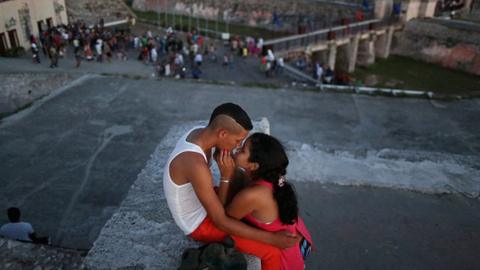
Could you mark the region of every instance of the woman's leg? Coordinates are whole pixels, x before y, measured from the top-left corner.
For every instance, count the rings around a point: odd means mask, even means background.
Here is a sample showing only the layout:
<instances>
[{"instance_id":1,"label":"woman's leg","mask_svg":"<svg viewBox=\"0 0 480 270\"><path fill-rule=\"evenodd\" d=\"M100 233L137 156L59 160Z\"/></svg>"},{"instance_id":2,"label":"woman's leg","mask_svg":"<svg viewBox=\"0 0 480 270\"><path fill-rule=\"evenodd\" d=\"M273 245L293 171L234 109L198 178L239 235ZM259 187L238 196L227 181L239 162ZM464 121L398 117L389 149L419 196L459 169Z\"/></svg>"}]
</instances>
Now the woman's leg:
<instances>
[{"instance_id":1,"label":"woman's leg","mask_svg":"<svg viewBox=\"0 0 480 270\"><path fill-rule=\"evenodd\" d=\"M261 259L261 270L281 270L281 252L279 248L253 240L243 238L236 236L232 236L232 238L235 242L236 249L242 253L245 253L253 255Z\"/></svg>"}]
</instances>

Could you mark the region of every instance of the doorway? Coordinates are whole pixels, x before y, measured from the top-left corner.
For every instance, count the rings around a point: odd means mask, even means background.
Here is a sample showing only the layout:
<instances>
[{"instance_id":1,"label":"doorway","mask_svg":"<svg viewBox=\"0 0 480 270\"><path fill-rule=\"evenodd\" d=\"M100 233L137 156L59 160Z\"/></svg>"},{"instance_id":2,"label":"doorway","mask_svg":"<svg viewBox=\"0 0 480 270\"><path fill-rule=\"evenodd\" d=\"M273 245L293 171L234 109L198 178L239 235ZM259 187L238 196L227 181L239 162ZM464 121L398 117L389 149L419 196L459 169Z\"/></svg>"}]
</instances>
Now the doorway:
<instances>
[{"instance_id":1,"label":"doorway","mask_svg":"<svg viewBox=\"0 0 480 270\"><path fill-rule=\"evenodd\" d=\"M0 33L0 54L1 54L5 53L8 47L5 33Z\"/></svg>"},{"instance_id":2,"label":"doorway","mask_svg":"<svg viewBox=\"0 0 480 270\"><path fill-rule=\"evenodd\" d=\"M16 48L20 46L19 41L16 29L8 31L8 34L10 42L11 48Z\"/></svg>"}]
</instances>

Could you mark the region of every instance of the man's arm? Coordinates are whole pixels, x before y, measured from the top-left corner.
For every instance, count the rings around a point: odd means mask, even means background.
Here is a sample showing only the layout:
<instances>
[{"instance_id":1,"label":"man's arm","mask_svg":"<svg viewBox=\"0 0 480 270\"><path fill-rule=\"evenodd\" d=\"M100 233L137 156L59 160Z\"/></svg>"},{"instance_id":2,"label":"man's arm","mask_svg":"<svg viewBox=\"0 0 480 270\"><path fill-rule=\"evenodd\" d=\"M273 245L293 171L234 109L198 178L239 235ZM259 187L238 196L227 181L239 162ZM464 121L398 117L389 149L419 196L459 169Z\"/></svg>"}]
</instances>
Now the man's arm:
<instances>
[{"instance_id":1,"label":"man's arm","mask_svg":"<svg viewBox=\"0 0 480 270\"><path fill-rule=\"evenodd\" d=\"M188 174L190 182L193 186L194 190L200 201L206 210L208 215L219 229L228 233L229 234L234 235L273 245L282 248L293 247L298 241L300 237L286 232L274 233L263 231L252 227L227 216L223 207L213 188L211 173L204 160L200 155L190 155L183 160L188 166Z\"/></svg>"}]
</instances>

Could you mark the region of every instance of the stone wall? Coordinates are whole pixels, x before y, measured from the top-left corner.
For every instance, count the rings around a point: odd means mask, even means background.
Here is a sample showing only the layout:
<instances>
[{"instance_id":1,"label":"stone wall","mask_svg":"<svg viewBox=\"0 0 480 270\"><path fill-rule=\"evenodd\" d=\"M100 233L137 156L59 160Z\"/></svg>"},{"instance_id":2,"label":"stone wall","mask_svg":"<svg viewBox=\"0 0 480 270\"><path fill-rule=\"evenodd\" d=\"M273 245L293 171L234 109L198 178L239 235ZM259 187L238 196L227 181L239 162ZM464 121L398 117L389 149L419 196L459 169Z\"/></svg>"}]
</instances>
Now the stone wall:
<instances>
[{"instance_id":1,"label":"stone wall","mask_svg":"<svg viewBox=\"0 0 480 270\"><path fill-rule=\"evenodd\" d=\"M227 20L231 22L242 24L247 24L253 26L262 26L271 25L274 11L279 16L283 29L294 29L299 21L305 22L307 24L315 24L316 28L327 26L334 22L338 22L341 18L354 18L355 8L329 4L324 2L289 0L276 1L258 0L200 0L196 1L186 0L173 1L163 0L134 0L132 8L143 11L157 11L188 15L212 19Z\"/></svg>"},{"instance_id":2,"label":"stone wall","mask_svg":"<svg viewBox=\"0 0 480 270\"><path fill-rule=\"evenodd\" d=\"M10 240L0 237L0 269L5 270L53 270L60 269L79 270L87 269L82 265L82 261L86 253L85 251L71 250L54 247L46 245L41 245L21 242Z\"/></svg>"},{"instance_id":3,"label":"stone wall","mask_svg":"<svg viewBox=\"0 0 480 270\"><path fill-rule=\"evenodd\" d=\"M56 89L67 84L77 77L77 76L65 73L39 73L35 74L27 73L20 73L16 74L1 74L0 79L2 82L2 87L0 87L0 115L7 115L20 109L49 94Z\"/></svg>"},{"instance_id":4,"label":"stone wall","mask_svg":"<svg viewBox=\"0 0 480 270\"><path fill-rule=\"evenodd\" d=\"M406 56L431 63L438 64L444 67L463 71L473 74L480 75L480 32L455 28L430 20L414 20L407 23L404 30L395 34L392 46L392 54Z\"/></svg>"},{"instance_id":5,"label":"stone wall","mask_svg":"<svg viewBox=\"0 0 480 270\"><path fill-rule=\"evenodd\" d=\"M83 20L88 24L97 24L102 17L105 23L110 22L122 20L126 19L128 15L133 16L133 14L127 6L123 0L104 0L100 1L94 0L65 0L67 8L67 12L70 22L74 22L79 20Z\"/></svg>"}]
</instances>

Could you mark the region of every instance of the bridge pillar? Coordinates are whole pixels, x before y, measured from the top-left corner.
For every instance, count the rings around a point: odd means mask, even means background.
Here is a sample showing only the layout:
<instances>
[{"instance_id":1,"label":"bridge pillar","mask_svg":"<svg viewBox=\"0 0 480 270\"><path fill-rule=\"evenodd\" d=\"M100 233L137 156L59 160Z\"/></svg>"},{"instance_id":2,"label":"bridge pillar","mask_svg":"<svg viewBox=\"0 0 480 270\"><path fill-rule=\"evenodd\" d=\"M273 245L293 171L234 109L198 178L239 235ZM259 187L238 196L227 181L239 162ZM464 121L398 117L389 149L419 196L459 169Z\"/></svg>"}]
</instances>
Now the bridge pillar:
<instances>
[{"instance_id":1,"label":"bridge pillar","mask_svg":"<svg viewBox=\"0 0 480 270\"><path fill-rule=\"evenodd\" d=\"M335 40L328 45L328 63L329 67L333 70L335 70L335 66L337 53L337 46L335 42Z\"/></svg>"},{"instance_id":2,"label":"bridge pillar","mask_svg":"<svg viewBox=\"0 0 480 270\"><path fill-rule=\"evenodd\" d=\"M423 17L428 18L434 17L434 15L436 7L438 1L434 0L423 0L420 7L420 12L419 17Z\"/></svg>"},{"instance_id":3,"label":"bridge pillar","mask_svg":"<svg viewBox=\"0 0 480 270\"><path fill-rule=\"evenodd\" d=\"M358 50L360 38L360 34L357 34L353 37L352 37L348 46L348 72L351 73L355 71L355 68L357 61Z\"/></svg>"},{"instance_id":4,"label":"bridge pillar","mask_svg":"<svg viewBox=\"0 0 480 270\"><path fill-rule=\"evenodd\" d=\"M385 34L378 36L376 41L375 48L375 52L378 57L383 58L388 58L390 54L391 45L394 31L394 27L392 26L387 29L387 30Z\"/></svg>"},{"instance_id":5,"label":"bridge pillar","mask_svg":"<svg viewBox=\"0 0 480 270\"><path fill-rule=\"evenodd\" d=\"M357 57L357 65L366 67L374 63L375 61L375 37L374 35L370 35L370 37L366 39L360 40L359 45L359 47Z\"/></svg>"},{"instance_id":6,"label":"bridge pillar","mask_svg":"<svg viewBox=\"0 0 480 270\"><path fill-rule=\"evenodd\" d=\"M403 18L403 22L407 22L413 19L420 17L420 18L425 17L433 17L435 12L436 7L438 0L402 0L401 2Z\"/></svg>"},{"instance_id":7,"label":"bridge pillar","mask_svg":"<svg viewBox=\"0 0 480 270\"><path fill-rule=\"evenodd\" d=\"M375 0L374 7L374 13L375 19L383 19L390 16L392 14L393 8L393 0Z\"/></svg>"}]
</instances>

